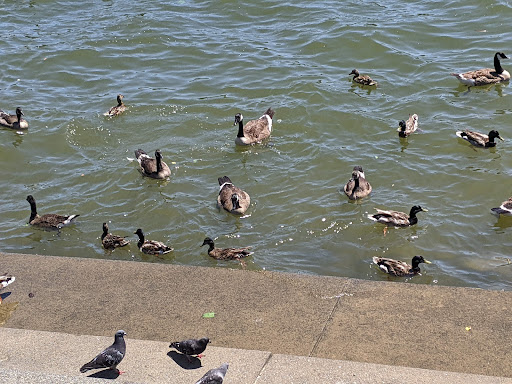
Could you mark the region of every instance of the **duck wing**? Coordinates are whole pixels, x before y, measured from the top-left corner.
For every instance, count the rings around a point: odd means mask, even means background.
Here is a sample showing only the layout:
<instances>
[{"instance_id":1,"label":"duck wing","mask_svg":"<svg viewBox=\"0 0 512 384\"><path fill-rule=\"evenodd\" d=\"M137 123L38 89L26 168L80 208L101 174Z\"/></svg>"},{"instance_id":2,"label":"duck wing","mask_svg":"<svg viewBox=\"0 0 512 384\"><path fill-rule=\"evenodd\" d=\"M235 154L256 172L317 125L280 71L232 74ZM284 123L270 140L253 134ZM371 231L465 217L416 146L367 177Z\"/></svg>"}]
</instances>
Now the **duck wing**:
<instances>
[{"instance_id":1,"label":"duck wing","mask_svg":"<svg viewBox=\"0 0 512 384\"><path fill-rule=\"evenodd\" d=\"M142 246L140 248L143 253L150 254L165 254L170 252L173 251L173 248L169 247L162 242L157 241L153 240L146 240Z\"/></svg>"},{"instance_id":2,"label":"duck wing","mask_svg":"<svg viewBox=\"0 0 512 384\"><path fill-rule=\"evenodd\" d=\"M377 221L381 223L393 225L398 226L406 226L410 225L409 219L409 215L407 213L395 211L388 210L384 210L376 209L377 213L368 217L375 221Z\"/></svg>"},{"instance_id":3,"label":"duck wing","mask_svg":"<svg viewBox=\"0 0 512 384\"><path fill-rule=\"evenodd\" d=\"M246 247L242 248L225 248L223 249L219 248L215 248L208 254L212 257L218 260L237 260L241 258L246 257L253 253L248 250L252 247Z\"/></svg>"},{"instance_id":4,"label":"duck wing","mask_svg":"<svg viewBox=\"0 0 512 384\"><path fill-rule=\"evenodd\" d=\"M374 263L377 264L382 271L395 276L404 276L410 274L410 270L413 268L409 264L402 261L397 260L389 258L384 258L374 257L373 260Z\"/></svg>"},{"instance_id":5,"label":"duck wing","mask_svg":"<svg viewBox=\"0 0 512 384\"><path fill-rule=\"evenodd\" d=\"M462 132L461 131L459 135L458 136L468 141L477 146L480 146L485 147L486 143L488 143L489 139L488 135L474 131L466 130Z\"/></svg>"}]
</instances>

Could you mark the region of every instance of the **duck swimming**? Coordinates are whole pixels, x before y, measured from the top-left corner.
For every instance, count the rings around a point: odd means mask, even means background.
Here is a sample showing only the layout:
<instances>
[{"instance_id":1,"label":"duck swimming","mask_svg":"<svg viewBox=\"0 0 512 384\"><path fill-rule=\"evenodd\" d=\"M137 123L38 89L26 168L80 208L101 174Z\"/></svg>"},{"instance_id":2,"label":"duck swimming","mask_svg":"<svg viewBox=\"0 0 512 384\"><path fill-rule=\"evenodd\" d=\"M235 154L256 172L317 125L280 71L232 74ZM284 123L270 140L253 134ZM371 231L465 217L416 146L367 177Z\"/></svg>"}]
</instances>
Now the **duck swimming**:
<instances>
[{"instance_id":1,"label":"duck swimming","mask_svg":"<svg viewBox=\"0 0 512 384\"><path fill-rule=\"evenodd\" d=\"M208 254L209 256L214 258L218 260L239 260L252 254L252 252L247 251L252 247L234 248L215 248L214 242L210 237L206 237L203 242L204 243L200 246L209 245Z\"/></svg>"},{"instance_id":2,"label":"duck swimming","mask_svg":"<svg viewBox=\"0 0 512 384\"><path fill-rule=\"evenodd\" d=\"M122 100L123 100L124 96L121 94L117 94L117 99L118 105L115 106L110 108L105 114L103 115L112 117L120 115L120 114L126 110L126 107Z\"/></svg>"},{"instance_id":3,"label":"duck swimming","mask_svg":"<svg viewBox=\"0 0 512 384\"><path fill-rule=\"evenodd\" d=\"M358 84L363 85L370 86L374 86L378 85L378 83L370 78L370 76L366 75L360 75L359 71L357 69L353 69L349 75L354 75L352 81Z\"/></svg>"},{"instance_id":4,"label":"duck swimming","mask_svg":"<svg viewBox=\"0 0 512 384\"><path fill-rule=\"evenodd\" d=\"M479 86L499 83L510 80L510 73L504 69L501 65L500 59L509 59L503 52L496 52L494 56L494 69L488 68L481 69L462 73L452 73L451 75L455 77L463 84L469 87L474 86Z\"/></svg>"},{"instance_id":5,"label":"duck swimming","mask_svg":"<svg viewBox=\"0 0 512 384\"><path fill-rule=\"evenodd\" d=\"M380 269L384 272L394 276L412 276L420 274L420 270L419 265L421 263L431 264L431 262L427 260L422 256L414 256L412 259L412 265L405 262L392 259L391 258L373 257L373 263L379 266Z\"/></svg>"},{"instance_id":6,"label":"duck swimming","mask_svg":"<svg viewBox=\"0 0 512 384\"><path fill-rule=\"evenodd\" d=\"M493 139L497 138L503 141L505 140L500 136L499 132L495 130L491 130L488 135L483 134L475 131L466 130L464 131L457 131L456 134L459 137L469 142L475 146L488 148L491 147L495 147L496 143Z\"/></svg>"},{"instance_id":7,"label":"duck swimming","mask_svg":"<svg viewBox=\"0 0 512 384\"><path fill-rule=\"evenodd\" d=\"M4 112L0 109L0 125L4 127L15 129L28 129L28 122L20 116L25 116L21 108L17 106L15 115L11 115Z\"/></svg>"},{"instance_id":8,"label":"duck swimming","mask_svg":"<svg viewBox=\"0 0 512 384\"><path fill-rule=\"evenodd\" d=\"M418 128L418 115L416 114L412 114L407 121L401 120L399 123L399 128L397 129L399 137L405 138L406 137L415 132Z\"/></svg>"},{"instance_id":9,"label":"duck swimming","mask_svg":"<svg viewBox=\"0 0 512 384\"><path fill-rule=\"evenodd\" d=\"M389 226L393 226L402 227L411 226L417 224L418 220L416 214L422 211L427 212L426 209L421 208L421 206L415 205L411 209L409 214L403 212L393 211L389 210L389 211L377 209L377 213L372 215L367 215L370 219Z\"/></svg>"}]
</instances>

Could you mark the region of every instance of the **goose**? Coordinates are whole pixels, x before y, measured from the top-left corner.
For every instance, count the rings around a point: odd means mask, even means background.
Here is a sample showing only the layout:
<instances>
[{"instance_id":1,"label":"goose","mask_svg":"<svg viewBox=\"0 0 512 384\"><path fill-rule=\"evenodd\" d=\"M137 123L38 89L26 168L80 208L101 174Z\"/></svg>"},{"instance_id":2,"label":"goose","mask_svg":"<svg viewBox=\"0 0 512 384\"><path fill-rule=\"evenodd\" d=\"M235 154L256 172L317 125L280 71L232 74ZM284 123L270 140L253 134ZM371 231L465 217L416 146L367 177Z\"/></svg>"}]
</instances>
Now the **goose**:
<instances>
[{"instance_id":1,"label":"goose","mask_svg":"<svg viewBox=\"0 0 512 384\"><path fill-rule=\"evenodd\" d=\"M139 248L143 253L155 255L160 254L166 254L173 251L174 249L165 245L164 243L158 241L150 240L145 240L145 236L140 228L133 233L138 235L139 239L138 244L137 244Z\"/></svg>"},{"instance_id":2,"label":"goose","mask_svg":"<svg viewBox=\"0 0 512 384\"><path fill-rule=\"evenodd\" d=\"M247 122L244 127L243 120L243 116L240 112L235 115L234 125L238 124L239 128L235 143L238 145L249 145L258 143L270 136L272 129L272 120L275 113L271 108L268 108L264 115L258 119Z\"/></svg>"},{"instance_id":3,"label":"goose","mask_svg":"<svg viewBox=\"0 0 512 384\"><path fill-rule=\"evenodd\" d=\"M452 73L451 75L455 77L463 84L469 87L473 86L477 86L493 84L502 82L510 80L510 73L502 68L500 61L500 59L509 59L504 53L500 52L496 52L494 56L494 69L488 68L478 70L470 71L463 73Z\"/></svg>"},{"instance_id":4,"label":"goose","mask_svg":"<svg viewBox=\"0 0 512 384\"><path fill-rule=\"evenodd\" d=\"M344 192L351 200L355 200L363 198L367 196L371 193L372 189L370 184L364 177L364 173L361 166L355 166L353 170L351 179L348 181L344 187Z\"/></svg>"},{"instance_id":5,"label":"goose","mask_svg":"<svg viewBox=\"0 0 512 384\"><path fill-rule=\"evenodd\" d=\"M500 136L499 132L495 130L491 130L488 135L483 134L475 131L466 130L464 131L457 131L456 134L459 137L469 142L475 146L488 148L491 147L495 147L496 143L493 139L497 138L503 141L505 140Z\"/></svg>"},{"instance_id":6,"label":"goose","mask_svg":"<svg viewBox=\"0 0 512 384\"><path fill-rule=\"evenodd\" d=\"M108 116L112 117L117 116L126 110L126 107L122 100L123 100L124 96L122 94L118 94L117 97L117 101L118 105L115 106L110 108L105 114L104 112L104 116Z\"/></svg>"},{"instance_id":7,"label":"goose","mask_svg":"<svg viewBox=\"0 0 512 384\"><path fill-rule=\"evenodd\" d=\"M129 244L129 240L126 240L125 237L120 236L109 233L109 228L107 223L103 223L103 232L101 238L103 247L109 250L125 246Z\"/></svg>"},{"instance_id":8,"label":"goose","mask_svg":"<svg viewBox=\"0 0 512 384\"><path fill-rule=\"evenodd\" d=\"M412 114L407 121L401 120L399 123L399 128L396 130L399 132L398 135L403 138L407 137L418 129L418 115L416 114Z\"/></svg>"},{"instance_id":9,"label":"goose","mask_svg":"<svg viewBox=\"0 0 512 384\"><path fill-rule=\"evenodd\" d=\"M411 209L409 214L403 212L393 211L389 210L389 211L377 209L377 213L372 215L367 215L371 220L376 221L383 224L391 226L403 227L410 226L417 224L418 220L416 216L417 213L422 211L427 212L426 209L421 208L421 206L415 205Z\"/></svg>"},{"instance_id":10,"label":"goose","mask_svg":"<svg viewBox=\"0 0 512 384\"><path fill-rule=\"evenodd\" d=\"M491 211L499 215L504 215L508 216L512 215L512 197L509 198L509 199L503 202L500 206L501 207L492 208Z\"/></svg>"},{"instance_id":11,"label":"goose","mask_svg":"<svg viewBox=\"0 0 512 384\"><path fill-rule=\"evenodd\" d=\"M412 259L412 265L405 262L396 260L389 258L377 257L373 257L373 263L379 266L379 268L384 272L396 276L411 276L415 275L420 274L420 270L419 265L421 263L431 264L431 262L427 260L422 256L414 256Z\"/></svg>"},{"instance_id":12,"label":"goose","mask_svg":"<svg viewBox=\"0 0 512 384\"><path fill-rule=\"evenodd\" d=\"M229 212L239 214L244 214L250 205L250 196L244 191L238 187L234 186L229 177L224 176L217 179L220 186L217 201L219 205Z\"/></svg>"},{"instance_id":13,"label":"goose","mask_svg":"<svg viewBox=\"0 0 512 384\"><path fill-rule=\"evenodd\" d=\"M41 216L37 213L36 204L34 197L32 195L28 195L26 199L29 203L31 207L31 215L28 223L33 226L37 226L42 228L59 229L66 225L71 224L76 218L80 216L79 214L65 216L57 214L45 214Z\"/></svg>"},{"instance_id":14,"label":"goose","mask_svg":"<svg viewBox=\"0 0 512 384\"><path fill-rule=\"evenodd\" d=\"M25 116L21 108L17 106L15 115L11 115L4 112L0 109L0 125L4 127L15 129L28 129L28 122L20 116Z\"/></svg>"},{"instance_id":15,"label":"goose","mask_svg":"<svg viewBox=\"0 0 512 384\"><path fill-rule=\"evenodd\" d=\"M190 339L182 341L176 342L171 342L168 348L174 348L186 356L187 360L191 363L191 356L195 355L199 358L203 357L202 353L204 352L207 346L210 341L207 337L199 339Z\"/></svg>"},{"instance_id":16,"label":"goose","mask_svg":"<svg viewBox=\"0 0 512 384\"><path fill-rule=\"evenodd\" d=\"M140 169L143 175L146 176L157 179L165 179L171 175L171 171L169 167L166 163L162 161L162 156L160 151L158 148L155 152L155 158L148 156L146 152L141 149L135 150L135 155L140 166Z\"/></svg>"},{"instance_id":17,"label":"goose","mask_svg":"<svg viewBox=\"0 0 512 384\"><path fill-rule=\"evenodd\" d=\"M354 75L352 81L359 84L363 85L372 86L376 86L379 84L373 80L367 75L360 75L359 71L357 69L353 69L349 75Z\"/></svg>"},{"instance_id":18,"label":"goose","mask_svg":"<svg viewBox=\"0 0 512 384\"><path fill-rule=\"evenodd\" d=\"M15 281L15 277L11 275L7 274L0 274L0 291L8 285ZM2 302L2 298L0 295L0 305Z\"/></svg>"},{"instance_id":19,"label":"goose","mask_svg":"<svg viewBox=\"0 0 512 384\"><path fill-rule=\"evenodd\" d=\"M236 248L215 248L214 242L210 237L206 237L203 242L204 243L200 246L209 245L208 254L209 256L214 258L218 260L239 260L252 254L253 252L247 251L252 247Z\"/></svg>"}]
</instances>

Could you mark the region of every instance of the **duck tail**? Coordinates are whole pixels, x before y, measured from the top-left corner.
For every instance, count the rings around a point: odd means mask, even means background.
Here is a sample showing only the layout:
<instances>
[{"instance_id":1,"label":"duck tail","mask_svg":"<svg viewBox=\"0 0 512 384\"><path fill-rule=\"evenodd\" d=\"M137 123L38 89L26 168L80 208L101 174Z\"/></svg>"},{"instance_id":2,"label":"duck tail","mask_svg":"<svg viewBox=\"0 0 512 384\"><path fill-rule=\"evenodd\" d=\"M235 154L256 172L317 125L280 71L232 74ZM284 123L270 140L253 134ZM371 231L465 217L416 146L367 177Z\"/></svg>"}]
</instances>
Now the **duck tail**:
<instances>
[{"instance_id":1,"label":"duck tail","mask_svg":"<svg viewBox=\"0 0 512 384\"><path fill-rule=\"evenodd\" d=\"M266 112L265 111L265 115L268 115L272 120L273 118L273 117L275 113L275 112L272 108L268 108Z\"/></svg>"},{"instance_id":2,"label":"duck tail","mask_svg":"<svg viewBox=\"0 0 512 384\"><path fill-rule=\"evenodd\" d=\"M228 183L232 184L232 183L229 177L227 176L222 176L224 177L219 177L218 180L219 185L222 186L224 184Z\"/></svg>"},{"instance_id":3,"label":"duck tail","mask_svg":"<svg viewBox=\"0 0 512 384\"><path fill-rule=\"evenodd\" d=\"M135 155L138 160L141 155L146 155L147 157L147 153L141 149L137 149L135 152Z\"/></svg>"}]
</instances>

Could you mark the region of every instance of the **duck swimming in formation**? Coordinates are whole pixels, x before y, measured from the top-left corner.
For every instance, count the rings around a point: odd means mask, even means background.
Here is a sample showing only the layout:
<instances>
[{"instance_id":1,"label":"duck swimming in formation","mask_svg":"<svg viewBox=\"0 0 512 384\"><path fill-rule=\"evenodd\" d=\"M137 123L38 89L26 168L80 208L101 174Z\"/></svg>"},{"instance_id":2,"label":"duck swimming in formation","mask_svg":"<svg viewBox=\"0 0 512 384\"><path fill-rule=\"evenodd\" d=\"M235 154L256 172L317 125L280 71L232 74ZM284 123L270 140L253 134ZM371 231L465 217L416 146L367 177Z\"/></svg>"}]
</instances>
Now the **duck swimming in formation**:
<instances>
[{"instance_id":1,"label":"duck swimming in formation","mask_svg":"<svg viewBox=\"0 0 512 384\"><path fill-rule=\"evenodd\" d=\"M123 100L124 96L121 94L117 94L117 99L118 105L115 106L110 108L105 114L104 112L104 116L114 117L119 115L126 110L126 107L122 100Z\"/></svg>"},{"instance_id":2,"label":"duck swimming in formation","mask_svg":"<svg viewBox=\"0 0 512 384\"><path fill-rule=\"evenodd\" d=\"M252 252L247 251L252 247L234 248L215 248L214 242L210 237L206 237L203 242L204 243L200 246L209 245L208 254L209 256L218 260L239 260L252 254Z\"/></svg>"},{"instance_id":3,"label":"duck swimming in formation","mask_svg":"<svg viewBox=\"0 0 512 384\"><path fill-rule=\"evenodd\" d=\"M4 127L15 129L28 129L28 122L20 116L25 116L21 108L17 106L15 115L11 115L4 112L4 111L0 110L0 125Z\"/></svg>"},{"instance_id":4,"label":"duck swimming in formation","mask_svg":"<svg viewBox=\"0 0 512 384\"><path fill-rule=\"evenodd\" d=\"M371 193L372 189L370 183L366 180L364 176L364 172L361 166L355 166L353 170L351 179L347 182L343 189L345 194L352 200L355 200L363 198L367 196Z\"/></svg>"},{"instance_id":5,"label":"duck swimming in formation","mask_svg":"<svg viewBox=\"0 0 512 384\"><path fill-rule=\"evenodd\" d=\"M496 143L493 139L497 138L503 141L505 140L500 136L499 132L495 130L491 130L488 135L483 134L475 131L466 130L464 131L457 131L456 134L459 137L469 142L475 146L488 148L491 147L495 147Z\"/></svg>"},{"instance_id":6,"label":"duck swimming in formation","mask_svg":"<svg viewBox=\"0 0 512 384\"><path fill-rule=\"evenodd\" d=\"M125 237L120 236L109 233L109 228L107 223L103 223L103 233L101 237L103 247L106 249L111 250L116 248L125 246L129 244L129 240L126 240Z\"/></svg>"},{"instance_id":7,"label":"duck swimming in formation","mask_svg":"<svg viewBox=\"0 0 512 384\"><path fill-rule=\"evenodd\" d=\"M427 212L427 210L415 205L411 209L409 214L403 212L393 211L389 210L389 211L377 209L377 213L372 215L367 215L370 219L389 226L393 226L402 227L411 226L417 224L418 220L416 214L422 211Z\"/></svg>"},{"instance_id":8,"label":"duck swimming in formation","mask_svg":"<svg viewBox=\"0 0 512 384\"><path fill-rule=\"evenodd\" d=\"M166 163L162 161L162 154L158 148L155 152L155 158L148 156L146 152L141 149L137 149L135 153L136 158L140 166L141 173L145 176L157 179L165 179L171 175L171 171L169 167Z\"/></svg>"},{"instance_id":9,"label":"duck swimming in formation","mask_svg":"<svg viewBox=\"0 0 512 384\"><path fill-rule=\"evenodd\" d=\"M378 85L378 83L371 79L370 76L366 75L360 75L359 71L357 69L353 69L349 75L354 75L352 81L358 84L363 85L370 86L374 86Z\"/></svg>"},{"instance_id":10,"label":"duck swimming in formation","mask_svg":"<svg viewBox=\"0 0 512 384\"><path fill-rule=\"evenodd\" d=\"M28 195L26 199L29 203L31 207L31 215L28 223L33 226L37 226L42 228L55 229L60 229L64 226L72 223L76 218L80 216L79 214L66 216L57 214L45 214L41 216L37 213L36 204L34 197L32 195Z\"/></svg>"},{"instance_id":11,"label":"duck swimming in formation","mask_svg":"<svg viewBox=\"0 0 512 384\"><path fill-rule=\"evenodd\" d=\"M270 136L272 129L272 121L275 113L272 108L268 108L266 112L259 119L250 121L243 125L243 116L240 112L236 114L234 124L239 126L238 133L235 142L238 145L249 145L259 143Z\"/></svg>"},{"instance_id":12,"label":"duck swimming in formation","mask_svg":"<svg viewBox=\"0 0 512 384\"><path fill-rule=\"evenodd\" d=\"M427 260L422 256L414 256L412 259L412 265L405 262L392 259L391 258L373 257L373 263L379 266L380 269L384 272L394 276L412 276L420 274L420 270L419 265L421 263L431 264L431 262Z\"/></svg>"},{"instance_id":13,"label":"duck swimming in formation","mask_svg":"<svg viewBox=\"0 0 512 384\"><path fill-rule=\"evenodd\" d=\"M503 202L500 206L501 207L491 208L492 212L499 215L504 215L508 216L512 215L512 197L509 198L509 199Z\"/></svg>"},{"instance_id":14,"label":"duck swimming in formation","mask_svg":"<svg viewBox=\"0 0 512 384\"><path fill-rule=\"evenodd\" d=\"M0 274L0 291L8 285L15 281L15 277L11 275L7 274ZM2 302L2 298L0 295L0 305Z\"/></svg>"},{"instance_id":15,"label":"duck swimming in formation","mask_svg":"<svg viewBox=\"0 0 512 384\"><path fill-rule=\"evenodd\" d=\"M510 80L510 73L502 68L501 64L500 59L509 59L504 53L500 52L496 52L494 56L494 69L488 68L465 72L466 73L452 73L451 75L455 77L463 84L469 87L474 86L479 86L499 83Z\"/></svg>"},{"instance_id":16,"label":"duck swimming in formation","mask_svg":"<svg viewBox=\"0 0 512 384\"><path fill-rule=\"evenodd\" d=\"M148 254L157 255L166 254L172 252L174 249L166 245L162 242L151 240L145 240L145 236L140 228L133 233L138 235L139 239L138 243L138 247L143 253Z\"/></svg>"},{"instance_id":17,"label":"duck swimming in formation","mask_svg":"<svg viewBox=\"0 0 512 384\"><path fill-rule=\"evenodd\" d=\"M403 138L407 137L418 129L418 115L416 114L412 114L407 121L401 120L399 123L399 128L396 130L399 132L398 135Z\"/></svg>"},{"instance_id":18,"label":"duck swimming in formation","mask_svg":"<svg viewBox=\"0 0 512 384\"><path fill-rule=\"evenodd\" d=\"M239 214L244 214L250 205L250 196L244 191L241 188L234 186L229 177L225 176L218 178L219 188L219 194L217 200L218 204L222 207L229 212Z\"/></svg>"}]
</instances>

